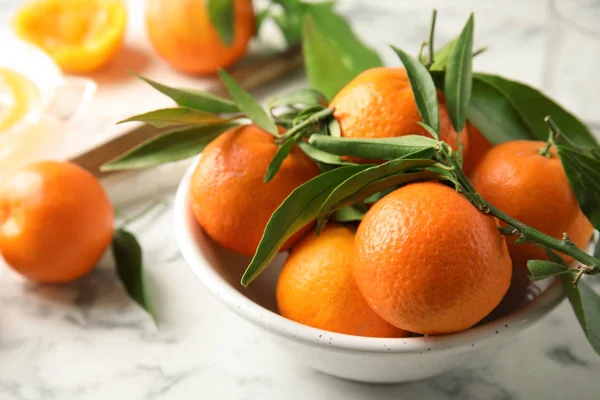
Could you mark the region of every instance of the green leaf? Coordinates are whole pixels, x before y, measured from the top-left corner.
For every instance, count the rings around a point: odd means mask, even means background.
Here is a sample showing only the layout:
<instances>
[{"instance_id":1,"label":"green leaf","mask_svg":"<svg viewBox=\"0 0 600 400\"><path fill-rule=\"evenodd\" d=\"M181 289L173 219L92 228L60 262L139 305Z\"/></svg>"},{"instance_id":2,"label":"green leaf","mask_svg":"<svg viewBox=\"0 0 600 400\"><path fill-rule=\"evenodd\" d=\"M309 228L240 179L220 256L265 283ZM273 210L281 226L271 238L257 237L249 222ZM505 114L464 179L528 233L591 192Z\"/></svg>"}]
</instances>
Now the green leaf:
<instances>
[{"instance_id":1,"label":"green leaf","mask_svg":"<svg viewBox=\"0 0 600 400\"><path fill-rule=\"evenodd\" d=\"M371 159L379 159L390 160L398 158L405 158L410 155L414 158L431 158L437 153L435 149L439 142L433 139L418 135L410 135L391 138L366 139L344 138L338 138L322 135L312 135L309 139L309 144L319 149L332 154L360 157Z\"/></svg>"},{"instance_id":2,"label":"green leaf","mask_svg":"<svg viewBox=\"0 0 600 400\"><path fill-rule=\"evenodd\" d=\"M312 87L322 92L330 101L340 89L364 70L375 67L379 67L383 65L378 54L366 46L355 36L346 20L335 12L331 4L324 3L306 4L306 11L304 19L302 41L305 60L305 67L309 81Z\"/></svg>"},{"instance_id":3,"label":"green leaf","mask_svg":"<svg viewBox=\"0 0 600 400\"><path fill-rule=\"evenodd\" d=\"M217 31L222 42L228 47L232 45L234 38L234 9L233 0L206 0L206 5L210 19Z\"/></svg>"},{"instance_id":4,"label":"green leaf","mask_svg":"<svg viewBox=\"0 0 600 400\"><path fill-rule=\"evenodd\" d=\"M559 275L567 273L570 271L568 267L562 264L556 263L551 261L541 260L528 260L527 265L531 275L530 276L531 280L534 281L540 280Z\"/></svg>"},{"instance_id":5,"label":"green leaf","mask_svg":"<svg viewBox=\"0 0 600 400\"><path fill-rule=\"evenodd\" d=\"M142 252L140 245L134 235L123 229L117 229L114 233L111 245L116 267L116 271L128 294L135 301L145 310L149 313L156 322L146 291L143 269Z\"/></svg>"},{"instance_id":6,"label":"green leaf","mask_svg":"<svg viewBox=\"0 0 600 400\"><path fill-rule=\"evenodd\" d=\"M380 200L387 195L392 192L399 188L399 186L392 186L388 188L378 192L364 199L363 202L366 204L371 204L375 203Z\"/></svg>"},{"instance_id":7,"label":"green leaf","mask_svg":"<svg viewBox=\"0 0 600 400\"><path fill-rule=\"evenodd\" d=\"M322 205L317 218L317 231L319 232L323 227L329 215L336 210L354 203L381 191L390 186L403 184L418 179L432 179L438 175L428 171L423 171L424 168L435 164L435 160L414 160L396 159L361 171L350 177L334 189ZM418 171L411 173L406 173L411 170Z\"/></svg>"},{"instance_id":8,"label":"green leaf","mask_svg":"<svg viewBox=\"0 0 600 400\"><path fill-rule=\"evenodd\" d=\"M281 31L285 39L288 46L292 46L301 40L302 26L302 19L305 7L304 4L297 0L273 0L273 3L279 4L282 8L282 13L277 13L271 12L270 15Z\"/></svg>"},{"instance_id":9,"label":"green leaf","mask_svg":"<svg viewBox=\"0 0 600 400\"><path fill-rule=\"evenodd\" d=\"M596 229L600 229L600 160L591 157L583 152L560 145L556 147L568 179L577 199L581 209Z\"/></svg>"},{"instance_id":10,"label":"green leaf","mask_svg":"<svg viewBox=\"0 0 600 400\"><path fill-rule=\"evenodd\" d=\"M467 117L481 132L491 143L498 144L506 141L523 139L528 140L536 140L531 128L523 118L520 112L516 106L508 96L492 83L480 79L477 74L473 80L472 93L467 112Z\"/></svg>"},{"instance_id":11,"label":"green leaf","mask_svg":"<svg viewBox=\"0 0 600 400\"><path fill-rule=\"evenodd\" d=\"M592 255L596 258L600 258L600 240L598 240L596 244L594 250L594 254Z\"/></svg>"},{"instance_id":12,"label":"green leaf","mask_svg":"<svg viewBox=\"0 0 600 400\"><path fill-rule=\"evenodd\" d=\"M336 222L341 223L357 222L362 220L362 219L366 213L366 211L354 205L344 207L336 211L332 214L331 219Z\"/></svg>"},{"instance_id":13,"label":"green leaf","mask_svg":"<svg viewBox=\"0 0 600 400\"><path fill-rule=\"evenodd\" d=\"M199 110L183 107L178 108L173 108L161 109L138 115L128 118L119 122L120 123L136 121L143 122L156 127L163 127L179 125L206 124L217 124L225 122L226 120L214 114Z\"/></svg>"},{"instance_id":14,"label":"green leaf","mask_svg":"<svg viewBox=\"0 0 600 400\"><path fill-rule=\"evenodd\" d=\"M472 57L474 18L472 13L456 42L449 57L446 71L444 92L449 113L452 124L456 132L460 132L463 128L466 122L468 105L471 96L472 80Z\"/></svg>"},{"instance_id":15,"label":"green leaf","mask_svg":"<svg viewBox=\"0 0 600 400\"><path fill-rule=\"evenodd\" d=\"M434 56L434 63L428 68L432 71L440 71L444 70L447 66L450 55L458 39L457 37L449 42L436 52Z\"/></svg>"},{"instance_id":16,"label":"green leaf","mask_svg":"<svg viewBox=\"0 0 600 400\"><path fill-rule=\"evenodd\" d=\"M304 153L309 157L315 161L326 164L331 165L355 165L355 163L350 162L342 160L338 155L335 155L319 149L303 141L299 141L297 144Z\"/></svg>"},{"instance_id":17,"label":"green leaf","mask_svg":"<svg viewBox=\"0 0 600 400\"><path fill-rule=\"evenodd\" d=\"M417 106L422 119L425 124L432 128L435 133L434 137L439 140L439 116L437 96L437 92L434 83L430 74L426 67L417 59L411 56L402 50L392 46L393 49L401 60L406 70Z\"/></svg>"},{"instance_id":18,"label":"green leaf","mask_svg":"<svg viewBox=\"0 0 600 400\"><path fill-rule=\"evenodd\" d=\"M268 108L272 109L276 107L285 106L301 105L310 106L318 105L327 106L327 100L323 94L316 90L311 88L302 88L300 89L294 90L272 98L268 102Z\"/></svg>"},{"instance_id":19,"label":"green leaf","mask_svg":"<svg viewBox=\"0 0 600 400\"><path fill-rule=\"evenodd\" d=\"M280 146L269 164L264 178L264 182L267 183L274 177L280 168L282 164L292 149L295 143L295 137L290 137Z\"/></svg>"},{"instance_id":20,"label":"green leaf","mask_svg":"<svg viewBox=\"0 0 600 400\"><path fill-rule=\"evenodd\" d=\"M338 138L342 136L341 132L341 128L339 123L336 118L332 118L329 123L328 126L328 132L331 137L335 137Z\"/></svg>"},{"instance_id":21,"label":"green leaf","mask_svg":"<svg viewBox=\"0 0 600 400\"><path fill-rule=\"evenodd\" d=\"M233 122L218 124L183 128L169 131L142 143L133 149L101 166L101 170L105 171L124 170L146 168L166 163L185 159L199 154L208 144L222 133L238 125Z\"/></svg>"},{"instance_id":22,"label":"green leaf","mask_svg":"<svg viewBox=\"0 0 600 400\"><path fill-rule=\"evenodd\" d=\"M564 289L580 324L585 335L595 352L600 356L600 296L589 286L583 280L578 283L577 287L573 287L571 275L561 275L560 278Z\"/></svg>"},{"instance_id":23,"label":"green leaf","mask_svg":"<svg viewBox=\"0 0 600 400\"><path fill-rule=\"evenodd\" d=\"M272 215L266 227L256 252L253 258L242 277L241 284L246 286L254 280L270 263L286 240L309 223L315 219L322 204L333 189L347 178L368 167L364 165L357 165L353 166L343 166L319 175L296 188L283 202Z\"/></svg>"},{"instance_id":24,"label":"green leaf","mask_svg":"<svg viewBox=\"0 0 600 400\"><path fill-rule=\"evenodd\" d=\"M134 73L132 74L143 80L155 89L169 97L181 106L217 114L222 113L234 113L240 111L234 102L214 95L212 93L190 89L181 89L169 87Z\"/></svg>"},{"instance_id":25,"label":"green leaf","mask_svg":"<svg viewBox=\"0 0 600 400\"><path fill-rule=\"evenodd\" d=\"M550 115L557 125L559 125L567 137L576 143L581 146L593 148L600 148L590 129L581 121L576 117L539 91L525 84L494 75L477 73L474 77L485 81L494 85L502 91L515 105L524 119L532 129L533 135L537 140L546 141L548 136L548 128L544 121L545 117Z\"/></svg>"},{"instance_id":26,"label":"green leaf","mask_svg":"<svg viewBox=\"0 0 600 400\"><path fill-rule=\"evenodd\" d=\"M250 119L264 130L276 137L279 137L277 128L274 122L267 113L261 106L247 91L240 87L228 73L221 69L219 69L219 76L226 87L229 93L241 111Z\"/></svg>"}]
</instances>

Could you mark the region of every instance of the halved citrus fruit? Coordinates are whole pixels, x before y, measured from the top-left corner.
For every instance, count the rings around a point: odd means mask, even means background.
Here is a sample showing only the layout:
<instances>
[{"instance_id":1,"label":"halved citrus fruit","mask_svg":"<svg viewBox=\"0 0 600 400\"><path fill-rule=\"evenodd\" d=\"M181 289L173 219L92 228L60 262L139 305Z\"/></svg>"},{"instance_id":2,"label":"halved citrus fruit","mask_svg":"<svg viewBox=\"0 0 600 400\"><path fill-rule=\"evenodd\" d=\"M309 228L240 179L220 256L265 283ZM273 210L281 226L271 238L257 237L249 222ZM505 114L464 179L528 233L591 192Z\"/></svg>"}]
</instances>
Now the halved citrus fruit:
<instances>
[{"instance_id":1,"label":"halved citrus fruit","mask_svg":"<svg viewBox=\"0 0 600 400\"><path fill-rule=\"evenodd\" d=\"M39 0L25 4L17 13L14 22L15 31L19 37L36 45L47 51L65 72L84 73L94 71L113 58L122 45L126 21L126 7L120 0Z\"/></svg>"}]
</instances>

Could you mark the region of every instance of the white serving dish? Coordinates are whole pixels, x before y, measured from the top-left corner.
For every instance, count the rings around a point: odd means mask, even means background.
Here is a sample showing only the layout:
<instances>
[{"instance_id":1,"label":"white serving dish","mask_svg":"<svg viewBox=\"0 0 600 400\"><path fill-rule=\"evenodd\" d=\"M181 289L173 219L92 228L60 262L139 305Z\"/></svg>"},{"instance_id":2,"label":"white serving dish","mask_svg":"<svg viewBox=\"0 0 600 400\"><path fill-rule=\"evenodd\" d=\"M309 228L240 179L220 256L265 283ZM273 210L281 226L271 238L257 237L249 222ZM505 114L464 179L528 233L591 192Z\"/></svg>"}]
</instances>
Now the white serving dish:
<instances>
[{"instance_id":1,"label":"white serving dish","mask_svg":"<svg viewBox=\"0 0 600 400\"><path fill-rule=\"evenodd\" d=\"M277 314L275 295L276 280L286 254L279 254L269 268L247 288L241 287L239 280L250 259L234 254L219 247L203 231L194 218L188 197L191 176L195 162L189 168L178 189L174 206L175 235L182 254L202 284L222 303L235 313L277 338L285 350L298 360L321 372L349 380L376 383L398 383L428 378L454 370L482 353L493 351L507 339L529 327L556 307L564 298L564 293L558 279L536 284L538 290L533 290L523 306L504 317L456 334L425 337L401 338L371 338L347 335L320 330L291 321Z\"/></svg>"}]
</instances>

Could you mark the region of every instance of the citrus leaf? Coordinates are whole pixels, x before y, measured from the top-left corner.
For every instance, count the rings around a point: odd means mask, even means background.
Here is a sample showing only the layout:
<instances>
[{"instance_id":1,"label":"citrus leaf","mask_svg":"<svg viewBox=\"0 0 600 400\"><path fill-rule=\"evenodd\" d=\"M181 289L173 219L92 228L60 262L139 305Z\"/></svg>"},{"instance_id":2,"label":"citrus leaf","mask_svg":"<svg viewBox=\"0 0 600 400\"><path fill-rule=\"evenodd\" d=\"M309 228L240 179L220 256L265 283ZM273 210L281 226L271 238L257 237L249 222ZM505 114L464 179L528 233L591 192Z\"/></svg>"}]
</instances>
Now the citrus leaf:
<instances>
[{"instance_id":1,"label":"citrus leaf","mask_svg":"<svg viewBox=\"0 0 600 400\"><path fill-rule=\"evenodd\" d=\"M445 69L448 63L449 58L452 51L458 39L457 37L446 44L434 54L434 61L429 69L432 71L441 71Z\"/></svg>"},{"instance_id":2,"label":"citrus leaf","mask_svg":"<svg viewBox=\"0 0 600 400\"><path fill-rule=\"evenodd\" d=\"M299 141L297 144L304 153L313 160L322 163L330 165L355 165L355 163L350 162L342 160L338 155L335 155L319 149L303 141Z\"/></svg>"},{"instance_id":3,"label":"citrus leaf","mask_svg":"<svg viewBox=\"0 0 600 400\"><path fill-rule=\"evenodd\" d=\"M173 108L161 109L138 115L128 118L119 122L120 123L137 121L138 122L143 122L156 127L164 127L178 125L205 124L216 124L224 122L226 120L214 114L199 110L183 107L179 108Z\"/></svg>"},{"instance_id":4,"label":"citrus leaf","mask_svg":"<svg viewBox=\"0 0 600 400\"><path fill-rule=\"evenodd\" d=\"M444 90L448 111L453 126L456 132L460 132L463 128L466 122L468 105L471 96L472 80L472 57L474 18L472 13L453 47L448 60L446 71Z\"/></svg>"},{"instance_id":5,"label":"citrus leaf","mask_svg":"<svg viewBox=\"0 0 600 400\"><path fill-rule=\"evenodd\" d=\"M570 271L568 267L562 264L556 263L551 261L541 260L528 260L527 265L528 269L530 273L530 280L535 281L540 280L559 275L567 273Z\"/></svg>"},{"instance_id":6,"label":"citrus leaf","mask_svg":"<svg viewBox=\"0 0 600 400\"><path fill-rule=\"evenodd\" d=\"M363 203L368 204L373 204L380 200L388 194L399 188L399 186L392 186L388 188L378 192L368 197L363 200Z\"/></svg>"},{"instance_id":7,"label":"citrus leaf","mask_svg":"<svg viewBox=\"0 0 600 400\"><path fill-rule=\"evenodd\" d=\"M234 37L234 9L233 0L206 0L206 6L208 11L208 15L212 23L216 29L223 44L224 44L228 47L232 45Z\"/></svg>"},{"instance_id":8,"label":"citrus leaf","mask_svg":"<svg viewBox=\"0 0 600 400\"><path fill-rule=\"evenodd\" d=\"M267 113L261 106L248 92L238 85L232 77L228 73L221 69L219 69L219 75L223 83L226 87L229 93L241 111L250 119L264 130L274 136L278 137L278 131L274 122Z\"/></svg>"},{"instance_id":9,"label":"citrus leaf","mask_svg":"<svg viewBox=\"0 0 600 400\"><path fill-rule=\"evenodd\" d=\"M405 158L409 155L419 154L419 156L413 158L432 158L436 152L435 149L439 142L433 139L418 135L410 135L392 138L363 139L349 138L338 138L322 135L312 135L309 139L309 144L319 149L332 154L360 157L371 159L385 159L389 160L399 158Z\"/></svg>"},{"instance_id":10,"label":"citrus leaf","mask_svg":"<svg viewBox=\"0 0 600 400\"><path fill-rule=\"evenodd\" d=\"M366 165L356 165L354 166L343 166L319 175L296 188L273 213L266 227L256 252L254 256L242 277L241 284L246 286L254 280L270 263L286 240L305 226L315 220L321 205L329 195L332 190L347 178L370 166Z\"/></svg>"},{"instance_id":11,"label":"citrus leaf","mask_svg":"<svg viewBox=\"0 0 600 400\"><path fill-rule=\"evenodd\" d=\"M294 90L272 98L268 102L268 108L273 108L283 106L300 105L311 106L318 105L327 106L327 100L323 94L316 90L311 88L302 88L300 89Z\"/></svg>"},{"instance_id":12,"label":"citrus leaf","mask_svg":"<svg viewBox=\"0 0 600 400\"><path fill-rule=\"evenodd\" d=\"M344 207L338 210L333 213L330 219L336 222L340 223L344 223L361 221L366 213L366 211L359 208L359 207L353 205L351 206Z\"/></svg>"},{"instance_id":13,"label":"citrus leaf","mask_svg":"<svg viewBox=\"0 0 600 400\"><path fill-rule=\"evenodd\" d=\"M149 313L156 322L146 291L143 271L142 252L140 245L134 235L123 229L117 229L114 233L111 245L112 252L115 260L116 271L128 294L135 301L145 310Z\"/></svg>"},{"instance_id":14,"label":"citrus leaf","mask_svg":"<svg viewBox=\"0 0 600 400\"><path fill-rule=\"evenodd\" d=\"M575 288L572 283L573 279L570 275L561 275L560 278L564 289L575 313L583 331L590 344L596 353L600 356L600 297L585 281L581 280Z\"/></svg>"},{"instance_id":15,"label":"citrus leaf","mask_svg":"<svg viewBox=\"0 0 600 400\"><path fill-rule=\"evenodd\" d=\"M271 17L277 25L282 33L288 46L293 45L300 41L302 30L302 18L304 10L304 4L297 0L273 0L273 3L279 4L282 8L282 12L278 13L270 13Z\"/></svg>"},{"instance_id":16,"label":"citrus leaf","mask_svg":"<svg viewBox=\"0 0 600 400\"><path fill-rule=\"evenodd\" d=\"M169 131L142 143L133 149L101 166L101 170L105 171L124 170L146 168L166 163L185 159L199 154L208 144L222 133L238 125L232 121L227 123L183 128Z\"/></svg>"},{"instance_id":17,"label":"citrus leaf","mask_svg":"<svg viewBox=\"0 0 600 400\"><path fill-rule=\"evenodd\" d=\"M477 73L475 77L492 84L503 92L514 104L524 119L531 128L534 136L537 140L546 141L548 136L548 128L544 121L545 117L550 115L557 125L559 125L567 137L576 143L581 146L593 148L600 148L590 129L581 121L571 113L559 105L539 91L525 84L507 79L496 75Z\"/></svg>"},{"instance_id":18,"label":"citrus leaf","mask_svg":"<svg viewBox=\"0 0 600 400\"><path fill-rule=\"evenodd\" d=\"M159 83L142 76L134 73L134 75L143 80L155 89L169 97L181 106L213 113L234 113L240 111L234 102L214 95L212 93L190 89L173 88Z\"/></svg>"},{"instance_id":19,"label":"citrus leaf","mask_svg":"<svg viewBox=\"0 0 600 400\"><path fill-rule=\"evenodd\" d=\"M382 179L389 183L387 187L404 183L427 176L434 176L434 173L419 174L420 171L413 173L407 173L407 171L421 169L435 164L435 160L412 160L396 159L361 171L350 177L334 189L322 205L317 217L317 233L322 229L326 220L331 213L345 206L350 205L385 189L381 187Z\"/></svg>"},{"instance_id":20,"label":"citrus leaf","mask_svg":"<svg viewBox=\"0 0 600 400\"><path fill-rule=\"evenodd\" d=\"M339 123L336 118L332 118L328 125L328 132L331 137L341 137L341 128Z\"/></svg>"},{"instance_id":21,"label":"citrus leaf","mask_svg":"<svg viewBox=\"0 0 600 400\"><path fill-rule=\"evenodd\" d=\"M577 199L581 209L596 229L600 229L600 160L592 157L583 152L563 146L558 145L557 151L568 179Z\"/></svg>"},{"instance_id":22,"label":"citrus leaf","mask_svg":"<svg viewBox=\"0 0 600 400\"><path fill-rule=\"evenodd\" d=\"M280 146L269 164L264 178L264 182L267 183L274 177L280 168L282 164L292 149L295 143L295 137L290 137Z\"/></svg>"},{"instance_id":23,"label":"citrus leaf","mask_svg":"<svg viewBox=\"0 0 600 400\"><path fill-rule=\"evenodd\" d=\"M508 96L492 83L481 79L476 74L473 80L472 92L467 113L467 117L490 142L494 144L498 144L506 141L523 139L528 140L535 140L536 138L531 128L521 115L517 107Z\"/></svg>"},{"instance_id":24,"label":"citrus leaf","mask_svg":"<svg viewBox=\"0 0 600 400\"><path fill-rule=\"evenodd\" d=\"M411 56L402 50L392 46L392 48L401 60L405 67L419 112L424 123L431 128L436 133L435 138L439 140L439 116L437 96L437 92L434 83L430 74L426 67L417 59Z\"/></svg>"},{"instance_id":25,"label":"citrus leaf","mask_svg":"<svg viewBox=\"0 0 600 400\"><path fill-rule=\"evenodd\" d=\"M303 23L302 34L303 53L305 58L305 68L311 86L323 93L330 101L338 91L361 72L370 68L382 66L382 62L378 54L366 46L355 36L346 20L335 12L331 4L325 3L318 3L314 4L305 4L306 10Z\"/></svg>"}]
</instances>

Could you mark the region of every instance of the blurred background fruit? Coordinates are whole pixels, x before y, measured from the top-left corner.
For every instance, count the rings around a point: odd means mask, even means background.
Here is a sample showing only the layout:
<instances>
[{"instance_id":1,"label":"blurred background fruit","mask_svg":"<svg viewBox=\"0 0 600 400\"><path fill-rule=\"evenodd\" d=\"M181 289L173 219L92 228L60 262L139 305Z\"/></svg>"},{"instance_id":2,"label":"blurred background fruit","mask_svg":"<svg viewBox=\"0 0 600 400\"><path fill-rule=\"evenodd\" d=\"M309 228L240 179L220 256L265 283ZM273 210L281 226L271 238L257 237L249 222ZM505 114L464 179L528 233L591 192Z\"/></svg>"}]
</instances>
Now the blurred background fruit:
<instances>
[{"instance_id":1,"label":"blurred background fruit","mask_svg":"<svg viewBox=\"0 0 600 400\"><path fill-rule=\"evenodd\" d=\"M28 279L39 282L58 283L69 282L84 275L93 269L112 239L114 218L114 212L106 193L96 178L88 172L73 164L65 162L41 162L28 165L13 173L4 180L0 186L0 252L8 265Z\"/></svg>"},{"instance_id":2,"label":"blurred background fruit","mask_svg":"<svg viewBox=\"0 0 600 400\"><path fill-rule=\"evenodd\" d=\"M149 37L155 49L167 62L180 71L193 74L214 74L218 68L226 68L238 60L245 54L250 39L255 33L255 17L251 0L233 0L233 38L231 44L224 43L210 17L207 7L207 0L148 0L146 15L146 24Z\"/></svg>"},{"instance_id":3,"label":"blurred background fruit","mask_svg":"<svg viewBox=\"0 0 600 400\"><path fill-rule=\"evenodd\" d=\"M14 28L19 37L40 47L50 54L61 68L66 72L79 73L85 73L97 70L114 57L121 47L123 40L127 16L125 5L119 0L38 0L25 4L17 13L14 20Z\"/></svg>"},{"instance_id":4,"label":"blurred background fruit","mask_svg":"<svg viewBox=\"0 0 600 400\"><path fill-rule=\"evenodd\" d=\"M314 231L301 240L292 250L281 271L276 290L278 307L281 315L294 321L324 330L353 335L376 337L407 337L409 333L397 328L383 320L369 306L356 285L352 272L354 233L350 228L331 223L317 236Z\"/></svg>"},{"instance_id":5,"label":"blurred background fruit","mask_svg":"<svg viewBox=\"0 0 600 400\"><path fill-rule=\"evenodd\" d=\"M212 141L202 152L192 180L191 194L193 203L193 210L198 221L210 237L222 246L237 253L252 256L257 247L270 216L290 193L298 186L319 174L317 166L295 145L283 162L280 169L271 181L264 183L266 169L279 148L274 142L274 137L255 125L248 125L233 128ZM283 245L282 250L288 249L311 228L307 226L294 235Z\"/></svg>"},{"instance_id":6,"label":"blurred background fruit","mask_svg":"<svg viewBox=\"0 0 600 400\"><path fill-rule=\"evenodd\" d=\"M436 182L412 183L391 193L378 202L369 210L360 224L355 238L354 275L357 284L371 308L387 321L401 329L423 334L443 334L461 331L470 328L486 316L499 304L510 286L512 267L505 240L499 233L494 218L481 213L464 197L451 188Z\"/></svg>"},{"instance_id":7,"label":"blurred background fruit","mask_svg":"<svg viewBox=\"0 0 600 400\"><path fill-rule=\"evenodd\" d=\"M585 248L591 238L593 227L581 210L565 173L562 163L553 147L549 149L546 157L539 152L546 147L546 142L519 140L502 143L488 151L473 171L471 179L475 188L486 200L512 217L546 234L559 239L563 239L563 233L567 232L574 244L581 248ZM528 259L548 259L542 248L532 244L515 244L516 238L510 236L507 240L510 253L515 263L525 265ZM569 257L564 256L566 261L570 261Z\"/></svg>"}]
</instances>

